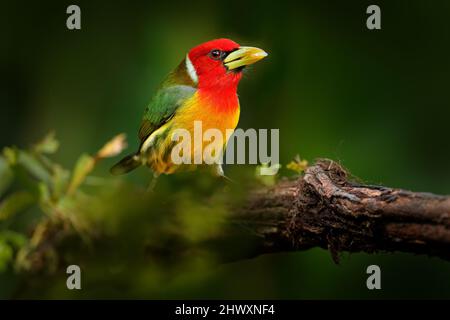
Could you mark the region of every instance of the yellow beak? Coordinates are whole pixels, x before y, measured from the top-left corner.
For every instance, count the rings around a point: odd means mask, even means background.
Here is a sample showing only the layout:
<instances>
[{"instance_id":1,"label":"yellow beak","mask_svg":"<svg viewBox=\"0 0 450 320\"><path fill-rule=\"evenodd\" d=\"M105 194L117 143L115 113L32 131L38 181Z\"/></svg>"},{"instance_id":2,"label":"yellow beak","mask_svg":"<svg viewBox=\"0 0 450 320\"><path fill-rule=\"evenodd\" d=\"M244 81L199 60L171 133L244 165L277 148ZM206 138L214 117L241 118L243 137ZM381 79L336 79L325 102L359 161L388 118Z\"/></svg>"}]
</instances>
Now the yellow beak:
<instances>
[{"instance_id":1,"label":"yellow beak","mask_svg":"<svg viewBox=\"0 0 450 320\"><path fill-rule=\"evenodd\" d=\"M224 65L229 69L227 70L232 70L240 67L244 67L252 64L264 58L268 55L264 50L258 48L252 47L240 47L239 49L230 53L224 60Z\"/></svg>"}]
</instances>

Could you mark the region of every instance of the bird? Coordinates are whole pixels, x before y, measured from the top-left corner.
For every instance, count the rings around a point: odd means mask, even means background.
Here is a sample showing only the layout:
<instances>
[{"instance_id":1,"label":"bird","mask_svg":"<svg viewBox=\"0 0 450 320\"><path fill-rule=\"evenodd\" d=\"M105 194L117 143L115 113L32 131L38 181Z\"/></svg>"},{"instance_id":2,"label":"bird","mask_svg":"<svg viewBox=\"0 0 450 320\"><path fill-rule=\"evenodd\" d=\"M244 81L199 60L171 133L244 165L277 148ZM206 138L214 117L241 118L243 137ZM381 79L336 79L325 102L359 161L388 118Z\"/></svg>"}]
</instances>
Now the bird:
<instances>
[{"instance_id":1,"label":"bird","mask_svg":"<svg viewBox=\"0 0 450 320\"><path fill-rule=\"evenodd\" d=\"M112 167L110 171L113 175L125 174L142 165L148 166L153 172L155 178L162 174L171 174L179 171L184 167L193 167L188 165L174 163L171 153L175 143L171 137L177 129L184 129L193 134L195 121L201 121L204 130L211 129L217 129L225 135L226 130L234 130L237 126L240 114L240 105L237 93L238 85L242 77L243 70L248 66L264 58L268 55L264 50L255 47L241 46L230 39L222 38L212 40L196 46L190 50L176 68L164 79L145 110L138 134L140 144L137 151L125 157ZM216 175L225 177L221 164L215 162L213 171ZM194 145L191 151L193 157L200 152L203 145L198 146ZM217 142L224 149L227 143L227 138Z\"/></svg>"}]
</instances>

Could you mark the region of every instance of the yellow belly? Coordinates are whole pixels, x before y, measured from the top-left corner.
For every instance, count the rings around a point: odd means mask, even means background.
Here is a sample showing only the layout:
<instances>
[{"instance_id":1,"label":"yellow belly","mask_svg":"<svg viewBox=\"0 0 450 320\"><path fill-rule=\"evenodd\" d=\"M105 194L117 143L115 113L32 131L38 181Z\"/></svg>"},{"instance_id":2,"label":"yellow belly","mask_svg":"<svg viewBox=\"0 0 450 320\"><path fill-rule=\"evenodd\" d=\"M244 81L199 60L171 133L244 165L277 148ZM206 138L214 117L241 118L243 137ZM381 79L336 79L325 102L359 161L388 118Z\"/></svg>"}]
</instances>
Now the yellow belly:
<instances>
[{"instance_id":1,"label":"yellow belly","mask_svg":"<svg viewBox=\"0 0 450 320\"><path fill-rule=\"evenodd\" d=\"M170 174L181 169L191 169L198 165L198 159L206 161L203 156L205 148L217 150L223 150L232 131L236 128L239 118L239 104L234 108L230 108L226 110L218 110L213 104L209 104L208 101L201 101L195 93L177 112L171 120L151 135L148 139L153 139L154 143L148 150L145 155L147 164L155 172L159 174L163 173ZM189 132L191 138L190 145L190 165L183 164L183 165L174 164L172 160L172 150L177 143L173 139L173 135L177 129L183 129ZM211 129L216 129L215 135L220 132L222 139L215 139L207 136L208 132L212 133ZM203 138L208 139L204 141Z\"/></svg>"}]
</instances>

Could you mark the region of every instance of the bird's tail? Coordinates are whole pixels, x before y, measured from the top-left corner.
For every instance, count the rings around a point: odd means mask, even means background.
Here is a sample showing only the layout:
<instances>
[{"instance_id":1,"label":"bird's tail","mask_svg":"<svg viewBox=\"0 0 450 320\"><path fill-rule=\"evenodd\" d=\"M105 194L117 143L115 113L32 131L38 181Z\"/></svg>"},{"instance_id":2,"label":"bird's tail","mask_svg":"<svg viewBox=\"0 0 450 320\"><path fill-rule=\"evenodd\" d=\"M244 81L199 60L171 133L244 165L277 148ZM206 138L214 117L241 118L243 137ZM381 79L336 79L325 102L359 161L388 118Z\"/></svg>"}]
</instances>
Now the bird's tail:
<instances>
[{"instance_id":1,"label":"bird's tail","mask_svg":"<svg viewBox=\"0 0 450 320\"><path fill-rule=\"evenodd\" d=\"M110 172L114 175L119 175L127 173L135 169L141 165L142 163L141 161L138 153L134 154L132 154L127 156L114 165L110 170Z\"/></svg>"}]
</instances>

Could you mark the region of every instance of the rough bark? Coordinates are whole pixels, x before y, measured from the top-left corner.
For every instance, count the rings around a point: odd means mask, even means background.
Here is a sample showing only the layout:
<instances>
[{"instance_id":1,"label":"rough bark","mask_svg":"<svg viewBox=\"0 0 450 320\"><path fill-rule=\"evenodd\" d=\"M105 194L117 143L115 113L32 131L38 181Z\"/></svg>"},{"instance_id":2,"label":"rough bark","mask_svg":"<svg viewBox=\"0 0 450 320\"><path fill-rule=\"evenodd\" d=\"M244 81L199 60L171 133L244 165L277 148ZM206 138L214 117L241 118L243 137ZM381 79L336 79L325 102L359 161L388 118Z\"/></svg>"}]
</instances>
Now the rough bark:
<instances>
[{"instance_id":1,"label":"rough bark","mask_svg":"<svg viewBox=\"0 0 450 320\"><path fill-rule=\"evenodd\" d=\"M255 256L264 253L283 251L303 250L314 247L320 247L329 249L334 260L338 263L340 251L373 253L377 251L392 252L397 251L436 256L446 259L450 259L450 197L406 191L399 189L361 184L351 180L347 172L338 164L329 160L319 160L317 163L307 168L303 176L293 181L282 181L274 187L254 192L244 207L238 209L231 219L235 230L236 224L245 228L240 228L246 236L251 235L253 248L250 255ZM238 257L231 253L228 258L233 260Z\"/></svg>"}]
</instances>

